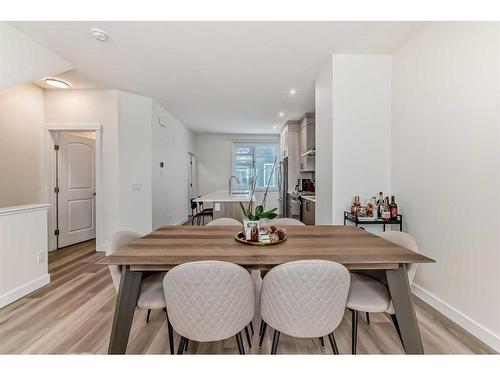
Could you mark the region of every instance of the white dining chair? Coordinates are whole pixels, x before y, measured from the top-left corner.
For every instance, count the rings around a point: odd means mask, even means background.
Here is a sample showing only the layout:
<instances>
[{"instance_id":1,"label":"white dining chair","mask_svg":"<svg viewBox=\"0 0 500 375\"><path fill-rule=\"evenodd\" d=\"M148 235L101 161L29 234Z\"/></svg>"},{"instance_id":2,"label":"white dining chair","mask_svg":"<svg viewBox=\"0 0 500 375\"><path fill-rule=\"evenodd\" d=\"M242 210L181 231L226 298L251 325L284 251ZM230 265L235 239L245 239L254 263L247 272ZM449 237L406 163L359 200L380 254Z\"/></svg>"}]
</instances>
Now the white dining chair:
<instances>
[{"instance_id":1,"label":"white dining chair","mask_svg":"<svg viewBox=\"0 0 500 375\"><path fill-rule=\"evenodd\" d=\"M271 223L271 225L278 226L304 226L306 225L299 220L291 218L277 218L279 219L274 219ZM256 279L256 283L262 283L262 277L264 277L267 271L261 271L263 272L256 270L258 271L253 271L255 279ZM262 340L263 334L264 321L261 319L259 331L259 335ZM324 341L321 337L321 344L324 345Z\"/></svg>"},{"instance_id":2,"label":"white dining chair","mask_svg":"<svg viewBox=\"0 0 500 375\"><path fill-rule=\"evenodd\" d=\"M250 322L253 318L255 313L255 292L253 280L247 270L235 264L218 261L202 261L185 263L175 267L166 274L163 285L168 314L173 327L181 336L177 354L182 354L190 340L200 342L220 341L235 336L240 354L245 353L241 332Z\"/></svg>"},{"instance_id":3,"label":"white dining chair","mask_svg":"<svg viewBox=\"0 0 500 375\"><path fill-rule=\"evenodd\" d=\"M147 310L146 322L149 322L150 314L152 309L162 309L167 313L163 289L163 280L165 275L164 271L142 278L141 286L137 303L137 308ZM119 249L141 238L141 234L131 231L120 231L113 234L111 241L111 245L106 251L106 256L110 255ZM116 292L118 293L121 279L121 267L116 265L108 265ZM167 314L168 339L169 341L170 353L174 355L173 330Z\"/></svg>"},{"instance_id":4,"label":"white dining chair","mask_svg":"<svg viewBox=\"0 0 500 375\"><path fill-rule=\"evenodd\" d=\"M243 227L243 224L239 221L235 219L231 218L219 218L211 221L205 226L238 226Z\"/></svg>"},{"instance_id":5,"label":"white dining chair","mask_svg":"<svg viewBox=\"0 0 500 375\"><path fill-rule=\"evenodd\" d=\"M261 294L261 316L264 321L262 336L260 342L261 346L268 325L274 329L271 354L277 354L280 333L299 338L315 338L328 336L334 354L339 354L335 339L334 332L342 320L346 305L350 281L350 274L346 267L338 263L324 260L301 260L280 265L274 268L264 277Z\"/></svg>"},{"instance_id":6,"label":"white dining chair","mask_svg":"<svg viewBox=\"0 0 500 375\"><path fill-rule=\"evenodd\" d=\"M291 218L277 218L279 219L275 219L273 224L277 226L281 225L288 226L304 226L305 224L299 220Z\"/></svg>"},{"instance_id":7,"label":"white dining chair","mask_svg":"<svg viewBox=\"0 0 500 375\"><path fill-rule=\"evenodd\" d=\"M357 338L358 312L366 312L367 324L370 324L369 313L387 313L390 317L402 343L402 339L399 324L397 319L388 288L385 284L378 280L363 274L351 273L351 284L348 297L347 306L352 311L352 354L356 354L357 348ZM415 252L420 253L417 243L412 236L406 233L397 231L388 231L378 235L383 238ZM417 268L417 264L407 264L408 281L411 287Z\"/></svg>"},{"instance_id":8,"label":"white dining chair","mask_svg":"<svg viewBox=\"0 0 500 375\"><path fill-rule=\"evenodd\" d=\"M205 226L237 226L241 228L243 227L243 224L239 221L235 219L231 218L220 218L212 220ZM245 327L245 333L247 341L248 344L250 348L252 347L250 335L248 329L248 327ZM254 332L253 324L251 321L249 325L252 334L253 336ZM252 273L253 273L260 272L257 270L253 270ZM259 273L258 277L260 277L260 273ZM254 275L252 274L252 278Z\"/></svg>"}]
</instances>

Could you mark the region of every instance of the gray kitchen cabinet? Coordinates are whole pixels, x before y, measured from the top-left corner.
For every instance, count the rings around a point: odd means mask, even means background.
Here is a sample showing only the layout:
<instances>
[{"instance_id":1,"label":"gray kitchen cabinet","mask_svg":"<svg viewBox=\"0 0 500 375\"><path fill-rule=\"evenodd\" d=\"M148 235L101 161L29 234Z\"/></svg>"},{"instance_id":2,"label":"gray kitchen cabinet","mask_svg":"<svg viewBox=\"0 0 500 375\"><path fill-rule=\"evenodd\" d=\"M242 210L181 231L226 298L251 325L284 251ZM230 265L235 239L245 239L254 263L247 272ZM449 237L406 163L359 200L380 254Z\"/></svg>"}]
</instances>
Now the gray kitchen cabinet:
<instances>
[{"instance_id":1,"label":"gray kitchen cabinet","mask_svg":"<svg viewBox=\"0 0 500 375\"><path fill-rule=\"evenodd\" d=\"M301 207L302 211L302 220L304 224L309 225L315 225L315 202L311 200L303 198Z\"/></svg>"}]
</instances>

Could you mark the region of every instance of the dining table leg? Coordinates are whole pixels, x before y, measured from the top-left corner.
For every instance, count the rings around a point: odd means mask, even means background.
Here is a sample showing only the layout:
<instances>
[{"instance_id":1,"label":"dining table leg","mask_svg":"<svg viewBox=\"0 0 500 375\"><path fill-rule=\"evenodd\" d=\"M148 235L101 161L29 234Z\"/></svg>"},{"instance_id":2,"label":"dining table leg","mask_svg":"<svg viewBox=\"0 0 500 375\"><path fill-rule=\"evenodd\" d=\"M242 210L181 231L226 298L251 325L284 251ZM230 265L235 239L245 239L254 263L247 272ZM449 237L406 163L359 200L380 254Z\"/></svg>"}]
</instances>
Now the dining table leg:
<instances>
[{"instance_id":1,"label":"dining table leg","mask_svg":"<svg viewBox=\"0 0 500 375\"><path fill-rule=\"evenodd\" d=\"M108 349L108 354L125 354L127 346L132 323L136 307L141 285L142 276L142 272L135 271L131 271L129 266L123 266L122 270L119 290L116 302L111 334Z\"/></svg>"},{"instance_id":2,"label":"dining table leg","mask_svg":"<svg viewBox=\"0 0 500 375\"><path fill-rule=\"evenodd\" d=\"M410 285L408 279L406 265L402 264L398 269L386 270L386 277L390 293L396 316L398 321L405 350L407 354L424 354L417 320L413 304Z\"/></svg>"}]
</instances>

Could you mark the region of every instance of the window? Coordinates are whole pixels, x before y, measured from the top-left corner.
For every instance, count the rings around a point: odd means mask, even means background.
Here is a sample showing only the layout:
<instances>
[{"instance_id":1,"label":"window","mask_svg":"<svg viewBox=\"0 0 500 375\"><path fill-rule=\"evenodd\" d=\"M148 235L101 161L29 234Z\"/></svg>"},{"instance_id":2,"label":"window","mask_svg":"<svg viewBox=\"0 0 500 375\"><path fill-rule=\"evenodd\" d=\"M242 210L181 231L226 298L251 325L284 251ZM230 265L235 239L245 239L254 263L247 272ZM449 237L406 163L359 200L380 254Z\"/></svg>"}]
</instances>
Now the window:
<instances>
[{"instance_id":1,"label":"window","mask_svg":"<svg viewBox=\"0 0 500 375\"><path fill-rule=\"evenodd\" d=\"M277 168L279 165L277 160L274 172L273 167L275 159L278 155L278 144L273 142L245 143L236 142L233 146L233 173L239 180L239 184L240 188L248 189L251 188L253 176L252 161L252 156L255 155L257 179L256 184L256 189L261 190L265 190L268 181L270 190L277 190Z\"/></svg>"}]
</instances>

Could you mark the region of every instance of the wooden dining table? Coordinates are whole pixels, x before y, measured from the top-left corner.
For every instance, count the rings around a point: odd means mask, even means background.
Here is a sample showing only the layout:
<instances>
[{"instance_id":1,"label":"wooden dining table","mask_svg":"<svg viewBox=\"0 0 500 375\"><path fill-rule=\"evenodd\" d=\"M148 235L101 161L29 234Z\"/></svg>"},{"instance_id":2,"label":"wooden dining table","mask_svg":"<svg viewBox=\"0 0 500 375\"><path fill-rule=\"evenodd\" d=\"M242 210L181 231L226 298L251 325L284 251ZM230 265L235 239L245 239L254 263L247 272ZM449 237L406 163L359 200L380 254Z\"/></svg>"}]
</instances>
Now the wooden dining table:
<instances>
[{"instance_id":1,"label":"wooden dining table","mask_svg":"<svg viewBox=\"0 0 500 375\"><path fill-rule=\"evenodd\" d=\"M125 354L144 272L151 271L166 271L180 264L196 261L211 260L225 261L237 264L249 270L268 270L277 265L288 262L307 259L320 259L334 261L342 264L352 271L368 271L379 274L387 284L400 328L402 341L407 354L424 354L407 274L407 266L412 263L432 263L432 259L383 239L364 230L353 226L331 225L317 225L315 226L285 226L287 233L287 240L280 244L269 246L254 246L238 242L233 238L239 228L232 226L162 226L151 233L103 258L97 263L105 265L121 265L122 273L108 350L108 354Z\"/></svg>"}]
</instances>

